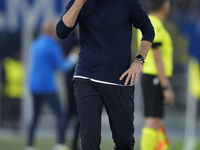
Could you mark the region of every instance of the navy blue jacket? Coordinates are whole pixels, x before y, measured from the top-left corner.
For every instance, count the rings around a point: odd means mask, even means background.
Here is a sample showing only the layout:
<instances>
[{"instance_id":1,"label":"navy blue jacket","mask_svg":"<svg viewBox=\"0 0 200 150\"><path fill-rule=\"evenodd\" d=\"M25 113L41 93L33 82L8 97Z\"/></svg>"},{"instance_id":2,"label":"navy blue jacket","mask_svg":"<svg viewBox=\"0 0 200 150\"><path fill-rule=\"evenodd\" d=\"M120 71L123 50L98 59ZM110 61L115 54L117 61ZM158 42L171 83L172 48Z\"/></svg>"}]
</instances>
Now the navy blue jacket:
<instances>
[{"instance_id":1,"label":"navy blue jacket","mask_svg":"<svg viewBox=\"0 0 200 150\"><path fill-rule=\"evenodd\" d=\"M124 79L123 81L119 81L120 76L130 67L131 59L131 50L132 30L132 26L138 28L142 31L143 35L142 40L146 40L152 42L154 38L154 30L152 25L145 11L143 10L141 5L138 0L88 0L84 5L81 10L77 19L77 22L79 26L79 43L81 47L78 63L76 67L75 75L87 77L98 80L103 81L120 84L124 84ZM70 28L65 25L61 19L57 25L57 35L61 38L66 38L71 31L72 31L74 27ZM70 0L66 7L66 13L70 8L74 2L74 0Z\"/></svg>"}]
</instances>

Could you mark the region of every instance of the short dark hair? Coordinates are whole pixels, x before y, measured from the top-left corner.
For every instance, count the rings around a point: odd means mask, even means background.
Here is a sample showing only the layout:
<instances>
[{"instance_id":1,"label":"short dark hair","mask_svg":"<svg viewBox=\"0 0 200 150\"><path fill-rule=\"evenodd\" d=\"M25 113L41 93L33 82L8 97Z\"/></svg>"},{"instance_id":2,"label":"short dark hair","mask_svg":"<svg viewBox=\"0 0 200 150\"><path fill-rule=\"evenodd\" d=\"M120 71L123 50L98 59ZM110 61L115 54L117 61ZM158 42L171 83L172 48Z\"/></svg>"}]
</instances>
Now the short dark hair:
<instances>
[{"instance_id":1,"label":"short dark hair","mask_svg":"<svg viewBox=\"0 0 200 150\"><path fill-rule=\"evenodd\" d=\"M169 0L148 0L150 1L149 6L150 4L150 11L156 11L160 10L165 2Z\"/></svg>"}]
</instances>

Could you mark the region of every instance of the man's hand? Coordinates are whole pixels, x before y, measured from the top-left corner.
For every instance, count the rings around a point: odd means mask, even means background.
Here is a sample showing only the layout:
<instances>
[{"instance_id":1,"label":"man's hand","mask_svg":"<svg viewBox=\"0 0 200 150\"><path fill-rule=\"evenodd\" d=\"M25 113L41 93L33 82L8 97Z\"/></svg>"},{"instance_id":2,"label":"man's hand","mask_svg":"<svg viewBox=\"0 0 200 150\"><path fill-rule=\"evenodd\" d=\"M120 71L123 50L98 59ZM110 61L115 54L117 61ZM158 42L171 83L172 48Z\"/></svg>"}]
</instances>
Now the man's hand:
<instances>
[{"instance_id":1,"label":"man's hand","mask_svg":"<svg viewBox=\"0 0 200 150\"><path fill-rule=\"evenodd\" d=\"M174 92L170 89L165 89L163 92L164 98L163 103L166 104L172 104L174 101Z\"/></svg>"},{"instance_id":2,"label":"man's hand","mask_svg":"<svg viewBox=\"0 0 200 150\"><path fill-rule=\"evenodd\" d=\"M137 84L139 80L139 76L142 68L142 64L138 62L134 62L127 71L124 72L121 76L119 80L120 80L120 81L124 79L125 76L127 76L124 85L128 85L128 84L130 80L130 86L132 86L134 82L134 78L135 80L135 84Z\"/></svg>"},{"instance_id":3,"label":"man's hand","mask_svg":"<svg viewBox=\"0 0 200 150\"><path fill-rule=\"evenodd\" d=\"M77 55L79 54L80 50L80 46L77 45L73 47L71 51L71 53L73 53Z\"/></svg>"}]
</instances>

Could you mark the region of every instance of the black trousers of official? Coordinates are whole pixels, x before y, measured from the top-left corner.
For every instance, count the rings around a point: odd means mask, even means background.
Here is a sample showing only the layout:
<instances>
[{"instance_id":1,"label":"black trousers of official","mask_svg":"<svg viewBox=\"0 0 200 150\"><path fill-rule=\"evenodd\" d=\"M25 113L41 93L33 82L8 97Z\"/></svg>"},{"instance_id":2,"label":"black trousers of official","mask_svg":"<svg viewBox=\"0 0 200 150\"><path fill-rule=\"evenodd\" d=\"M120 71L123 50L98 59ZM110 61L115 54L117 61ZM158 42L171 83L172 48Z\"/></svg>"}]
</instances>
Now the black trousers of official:
<instances>
[{"instance_id":1,"label":"black trousers of official","mask_svg":"<svg viewBox=\"0 0 200 150\"><path fill-rule=\"evenodd\" d=\"M112 132L112 136L115 144L115 150L132 150L135 142L133 135L134 131L134 127L133 123L134 117L133 113L134 111L134 101L133 103L134 95L134 87L128 86L118 86L99 83L93 82L89 80L85 79L80 79L76 78L74 81L74 88L77 105L79 121L80 121L80 126L81 138L82 150L100 150L101 134L101 120L102 108L104 104L109 118L110 127Z\"/></svg>"},{"instance_id":2,"label":"black trousers of official","mask_svg":"<svg viewBox=\"0 0 200 150\"><path fill-rule=\"evenodd\" d=\"M8 96L4 96L2 99L2 109L0 110L0 114L2 111L2 116L0 118L2 120L0 120L2 127L8 128L6 127L13 129L15 131L17 131L18 130L20 126L21 112L21 99L17 98L12 98Z\"/></svg>"}]
</instances>

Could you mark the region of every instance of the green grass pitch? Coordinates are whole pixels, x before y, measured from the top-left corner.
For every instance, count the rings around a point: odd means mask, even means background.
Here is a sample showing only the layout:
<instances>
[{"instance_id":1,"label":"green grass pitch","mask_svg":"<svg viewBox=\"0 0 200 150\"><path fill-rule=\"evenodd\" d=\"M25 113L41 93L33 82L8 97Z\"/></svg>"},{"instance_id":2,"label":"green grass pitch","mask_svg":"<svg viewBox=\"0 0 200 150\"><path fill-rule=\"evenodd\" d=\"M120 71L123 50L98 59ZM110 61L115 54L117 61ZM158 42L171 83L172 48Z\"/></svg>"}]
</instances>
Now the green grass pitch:
<instances>
[{"instance_id":1,"label":"green grass pitch","mask_svg":"<svg viewBox=\"0 0 200 150\"><path fill-rule=\"evenodd\" d=\"M21 137L19 138L15 137L17 138L5 139L1 138L0 141L0 150L24 150L25 142L26 141L22 138ZM55 140L53 139L38 138L36 141L36 150L53 150L53 148L55 144ZM184 141L182 140L171 140L171 146L170 150L182 150L184 143ZM103 139L101 143L101 150L114 150L113 145L114 147L112 140L107 140ZM139 150L139 141L137 140L136 139L135 150ZM200 150L200 141L198 141L195 149L193 150ZM71 142L69 141L69 143L68 141L69 147Z\"/></svg>"}]
</instances>

